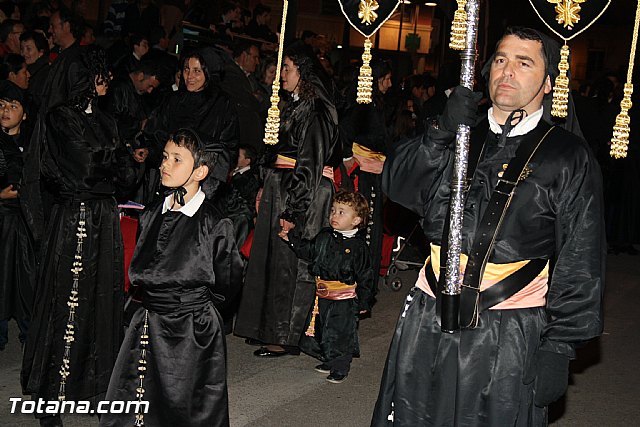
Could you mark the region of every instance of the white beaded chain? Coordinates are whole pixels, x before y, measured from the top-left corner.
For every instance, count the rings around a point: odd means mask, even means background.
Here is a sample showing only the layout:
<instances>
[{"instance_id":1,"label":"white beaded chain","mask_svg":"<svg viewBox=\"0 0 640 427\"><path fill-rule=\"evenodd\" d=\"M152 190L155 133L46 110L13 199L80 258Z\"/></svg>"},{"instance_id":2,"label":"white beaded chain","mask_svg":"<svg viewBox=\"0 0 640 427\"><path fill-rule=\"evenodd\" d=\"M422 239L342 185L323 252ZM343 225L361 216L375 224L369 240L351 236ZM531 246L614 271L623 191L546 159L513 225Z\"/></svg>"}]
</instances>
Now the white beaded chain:
<instances>
[{"instance_id":1,"label":"white beaded chain","mask_svg":"<svg viewBox=\"0 0 640 427\"><path fill-rule=\"evenodd\" d=\"M136 397L139 403L138 408L138 412L136 415L134 426L139 427L144 426L144 414L141 410L142 405L140 404L143 399L145 391L144 386L144 380L147 367L146 354L149 342L148 329L148 310L145 309L143 329L140 338L140 343L141 355L139 360L138 373L138 377L139 381L136 390Z\"/></svg>"},{"instance_id":2,"label":"white beaded chain","mask_svg":"<svg viewBox=\"0 0 640 427\"><path fill-rule=\"evenodd\" d=\"M69 314L64 339L65 343L62 364L59 372L61 377L59 389L58 400L63 402L66 398L66 381L70 371L70 356L71 346L74 341L75 329L75 318L76 310L79 304L78 294L80 273L83 269L82 259L84 238L87 238L85 223L86 225L86 211L84 201L80 205L79 221L76 234L77 238L76 252L71 270L73 274L73 281L68 303L69 309Z\"/></svg>"}]
</instances>

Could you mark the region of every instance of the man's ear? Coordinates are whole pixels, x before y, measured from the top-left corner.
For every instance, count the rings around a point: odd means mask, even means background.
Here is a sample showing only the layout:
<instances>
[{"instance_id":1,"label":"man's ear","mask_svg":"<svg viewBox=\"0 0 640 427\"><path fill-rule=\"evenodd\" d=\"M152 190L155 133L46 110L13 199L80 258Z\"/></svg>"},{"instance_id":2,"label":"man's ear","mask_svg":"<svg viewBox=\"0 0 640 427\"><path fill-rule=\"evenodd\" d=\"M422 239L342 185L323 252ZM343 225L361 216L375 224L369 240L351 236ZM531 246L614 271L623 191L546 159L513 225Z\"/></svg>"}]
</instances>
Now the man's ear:
<instances>
[{"instance_id":1,"label":"man's ear","mask_svg":"<svg viewBox=\"0 0 640 427\"><path fill-rule=\"evenodd\" d=\"M552 88L552 84L551 79L549 75L547 75L545 80L544 87L544 93L547 94L551 92Z\"/></svg>"},{"instance_id":2,"label":"man's ear","mask_svg":"<svg viewBox=\"0 0 640 427\"><path fill-rule=\"evenodd\" d=\"M199 182L203 181L208 175L209 173L209 169L207 165L202 165L195 169L193 175L194 181Z\"/></svg>"},{"instance_id":3,"label":"man's ear","mask_svg":"<svg viewBox=\"0 0 640 427\"><path fill-rule=\"evenodd\" d=\"M362 222L362 218L358 216L355 216L352 222L352 226L357 227L355 226L359 226Z\"/></svg>"}]
</instances>

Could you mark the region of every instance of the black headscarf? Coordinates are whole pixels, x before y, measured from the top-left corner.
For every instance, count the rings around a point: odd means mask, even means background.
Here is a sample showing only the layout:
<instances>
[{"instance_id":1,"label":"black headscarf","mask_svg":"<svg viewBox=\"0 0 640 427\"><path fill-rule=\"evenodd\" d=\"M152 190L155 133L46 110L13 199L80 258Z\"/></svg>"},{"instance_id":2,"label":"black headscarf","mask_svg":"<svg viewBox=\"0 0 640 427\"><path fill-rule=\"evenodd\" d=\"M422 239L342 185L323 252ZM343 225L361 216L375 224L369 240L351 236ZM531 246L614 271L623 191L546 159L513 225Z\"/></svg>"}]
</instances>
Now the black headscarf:
<instances>
[{"instance_id":1,"label":"black headscarf","mask_svg":"<svg viewBox=\"0 0 640 427\"><path fill-rule=\"evenodd\" d=\"M550 78L552 87L556 78L559 74L558 64L560 61L560 46L556 40L537 30L529 28L517 27L513 27L508 29L504 36L512 34L512 31L516 31L521 30L527 32L533 33L542 41L543 54L546 60L546 73ZM571 93L569 92L567 117L564 119L559 119L551 116L551 109L553 97L553 90L544 96L543 101L543 117L548 123L558 125L580 137L584 138L579 125ZM484 79L489 85L489 79L490 69L495 57L495 52L485 64L481 72ZM502 39L497 43L499 45Z\"/></svg>"}]
</instances>

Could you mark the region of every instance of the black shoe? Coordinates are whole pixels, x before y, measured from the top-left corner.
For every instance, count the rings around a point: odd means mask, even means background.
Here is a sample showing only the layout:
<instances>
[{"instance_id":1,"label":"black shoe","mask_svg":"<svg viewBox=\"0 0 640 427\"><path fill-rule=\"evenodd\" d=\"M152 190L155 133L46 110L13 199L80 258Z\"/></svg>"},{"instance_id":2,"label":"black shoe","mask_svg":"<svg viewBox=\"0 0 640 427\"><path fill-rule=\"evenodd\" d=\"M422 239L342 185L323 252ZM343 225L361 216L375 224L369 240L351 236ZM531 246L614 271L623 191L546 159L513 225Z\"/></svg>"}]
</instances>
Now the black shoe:
<instances>
[{"instance_id":1,"label":"black shoe","mask_svg":"<svg viewBox=\"0 0 640 427\"><path fill-rule=\"evenodd\" d=\"M268 349L265 347L261 347L253 353L255 356L265 358L273 358L282 356L290 354L286 351L272 351Z\"/></svg>"},{"instance_id":2,"label":"black shoe","mask_svg":"<svg viewBox=\"0 0 640 427\"><path fill-rule=\"evenodd\" d=\"M344 374L332 373L325 379L329 382L339 384L337 383L341 383L346 379L347 375L348 374Z\"/></svg>"},{"instance_id":3,"label":"black shoe","mask_svg":"<svg viewBox=\"0 0 640 427\"><path fill-rule=\"evenodd\" d=\"M250 338L246 338L245 340L245 344L255 346L262 346L264 343L261 341L256 339Z\"/></svg>"},{"instance_id":4,"label":"black shoe","mask_svg":"<svg viewBox=\"0 0 640 427\"><path fill-rule=\"evenodd\" d=\"M323 364L318 365L314 368L317 372L321 373L326 374L330 373L331 370L329 366L323 363Z\"/></svg>"}]
</instances>

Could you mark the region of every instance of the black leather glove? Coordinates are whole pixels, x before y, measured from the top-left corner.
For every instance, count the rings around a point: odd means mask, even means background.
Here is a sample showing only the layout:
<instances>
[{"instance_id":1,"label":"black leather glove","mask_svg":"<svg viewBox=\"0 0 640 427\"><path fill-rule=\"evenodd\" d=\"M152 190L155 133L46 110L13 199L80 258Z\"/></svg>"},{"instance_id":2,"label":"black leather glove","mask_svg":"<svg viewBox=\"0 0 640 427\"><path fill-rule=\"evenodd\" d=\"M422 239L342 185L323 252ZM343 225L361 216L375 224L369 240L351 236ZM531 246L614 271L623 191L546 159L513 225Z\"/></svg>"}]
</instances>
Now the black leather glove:
<instances>
[{"instance_id":1,"label":"black leather glove","mask_svg":"<svg viewBox=\"0 0 640 427\"><path fill-rule=\"evenodd\" d=\"M450 95L443 112L439 119L439 127L444 130L455 133L457 130L458 125L462 124L472 126L476 124L477 117L478 103L482 97L482 92L473 92L463 86L457 86Z\"/></svg>"},{"instance_id":2,"label":"black leather glove","mask_svg":"<svg viewBox=\"0 0 640 427\"><path fill-rule=\"evenodd\" d=\"M535 385L535 397L534 402L537 407L544 407L564 396L568 386L569 370L569 357L563 354L556 353L545 351L538 351L535 357L535 365L532 371L535 375L536 384Z\"/></svg>"}]
</instances>

